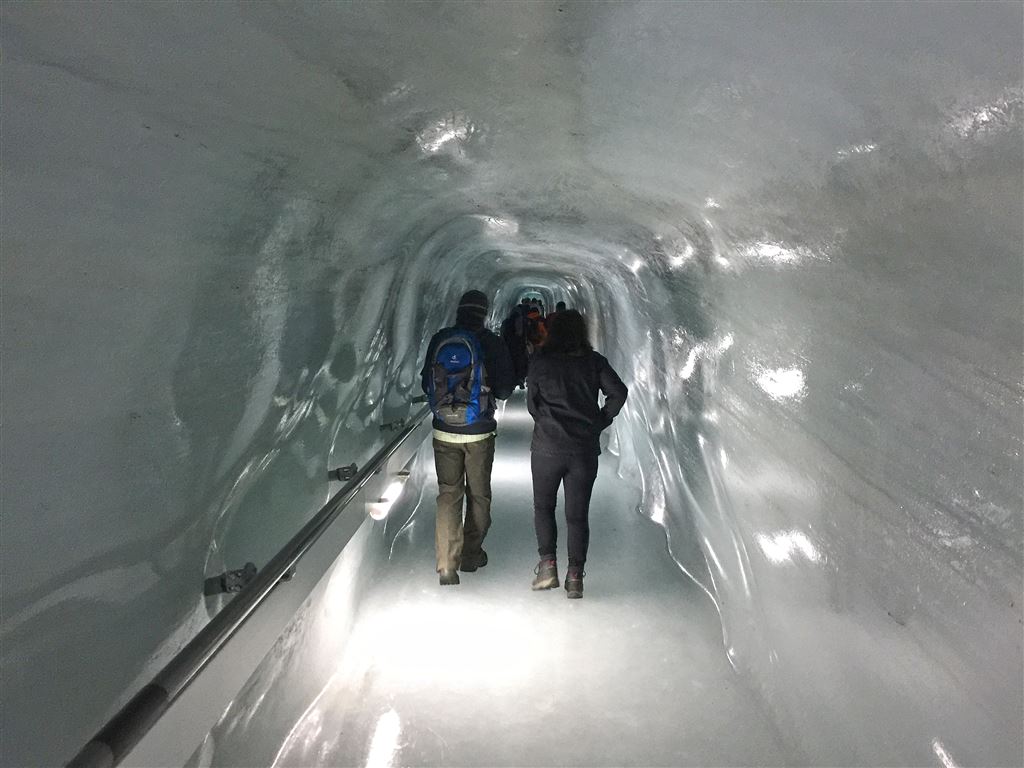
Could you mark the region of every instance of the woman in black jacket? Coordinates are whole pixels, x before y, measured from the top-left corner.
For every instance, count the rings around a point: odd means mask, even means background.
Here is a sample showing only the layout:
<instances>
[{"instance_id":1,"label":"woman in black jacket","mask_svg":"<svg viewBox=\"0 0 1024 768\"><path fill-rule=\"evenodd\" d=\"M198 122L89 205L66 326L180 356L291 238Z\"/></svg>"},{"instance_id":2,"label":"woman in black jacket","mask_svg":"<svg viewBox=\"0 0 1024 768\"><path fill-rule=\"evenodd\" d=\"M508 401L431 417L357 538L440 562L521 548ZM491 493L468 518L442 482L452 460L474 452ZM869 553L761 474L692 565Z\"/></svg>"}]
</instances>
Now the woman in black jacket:
<instances>
[{"instance_id":1,"label":"woman in black jacket","mask_svg":"<svg viewBox=\"0 0 1024 768\"><path fill-rule=\"evenodd\" d=\"M531 360L528 377L527 407L535 420L531 448L535 522L540 559L532 585L534 590L555 588L559 585L556 561L557 530L555 516L558 487L563 484L568 535L568 566L565 585L568 598L582 598L584 569L589 541L589 505L598 470L601 432L610 425L625 403L627 388L605 358L591 348L584 319L578 311L570 310L556 314L552 321L545 344ZM599 404L599 392L606 396L603 405Z\"/></svg>"}]
</instances>

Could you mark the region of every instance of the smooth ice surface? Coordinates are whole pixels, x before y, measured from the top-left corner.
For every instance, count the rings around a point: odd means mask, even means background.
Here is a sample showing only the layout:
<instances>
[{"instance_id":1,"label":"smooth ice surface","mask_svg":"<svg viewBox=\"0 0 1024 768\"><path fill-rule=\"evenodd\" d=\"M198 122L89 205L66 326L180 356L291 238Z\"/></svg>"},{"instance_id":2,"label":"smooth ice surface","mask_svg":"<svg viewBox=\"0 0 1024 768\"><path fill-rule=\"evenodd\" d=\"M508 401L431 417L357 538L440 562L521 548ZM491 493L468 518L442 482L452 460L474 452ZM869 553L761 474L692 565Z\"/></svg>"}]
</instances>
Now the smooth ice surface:
<instances>
[{"instance_id":1,"label":"smooth ice surface","mask_svg":"<svg viewBox=\"0 0 1024 768\"><path fill-rule=\"evenodd\" d=\"M718 617L711 602L668 555L660 528L636 514L636 490L616 477L617 457L604 453L591 518L593 540L584 601L567 601L564 590L530 592L536 558L529 465L530 419L520 392L506 410L495 460L493 526L486 543L491 561L455 588L440 590L434 572L432 453L426 445L419 467L426 481L394 510L394 518L374 528L366 557L381 561L356 601L348 596L343 603L355 609L354 628L343 648L334 648L329 668L322 667L323 634L332 630L313 608L304 612L195 756L196 765L279 766L348 765L785 765L787 749L743 679L733 674L722 651ZM265 717L264 710L287 696L310 702L291 722ZM565 564L564 528L560 560Z\"/></svg>"},{"instance_id":2,"label":"smooth ice surface","mask_svg":"<svg viewBox=\"0 0 1024 768\"><path fill-rule=\"evenodd\" d=\"M1008 4L135 4L4 3L2 12L2 557L2 763L60 763L219 608L201 597L203 577L268 557L327 496L326 469L368 457L386 436L377 426L407 414L422 346L464 288L482 286L496 295L497 316L527 288L583 307L595 326L595 339L632 388L609 451L642 514L662 527L679 575L656 585L698 615L717 610L719 706L730 707L729 690L747 690L778 740L756 759L739 750L721 760L814 764L1015 765L1022 764L1022 131L1022 5ZM247 729L286 736L320 690L304 680ZM356 648L373 626L344 620L313 667L295 668L296 682L336 666L330 650ZM383 747L406 727L408 712L362 711ZM359 560L334 587L355 602L372 561ZM387 579L349 610L383 621ZM699 635L682 633L665 650L706 652L708 621ZM638 725L636 741L657 761L672 749ZM650 540L650 558L660 557L666 539Z\"/></svg>"}]
</instances>

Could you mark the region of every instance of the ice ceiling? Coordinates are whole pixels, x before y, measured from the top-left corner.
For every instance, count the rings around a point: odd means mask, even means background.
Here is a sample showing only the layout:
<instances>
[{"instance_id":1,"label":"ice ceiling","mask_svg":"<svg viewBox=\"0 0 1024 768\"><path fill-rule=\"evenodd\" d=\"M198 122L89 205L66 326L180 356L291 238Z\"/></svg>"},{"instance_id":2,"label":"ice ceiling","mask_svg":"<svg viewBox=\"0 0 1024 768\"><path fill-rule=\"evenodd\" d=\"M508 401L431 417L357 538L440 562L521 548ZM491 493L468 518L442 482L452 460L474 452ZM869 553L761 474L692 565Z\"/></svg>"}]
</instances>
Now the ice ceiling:
<instances>
[{"instance_id":1,"label":"ice ceiling","mask_svg":"<svg viewBox=\"0 0 1024 768\"><path fill-rule=\"evenodd\" d=\"M527 289L586 308L599 342L634 392L614 439L622 480L641 487L641 512L664 527L674 557L718 606L729 662L754 683L798 762L1021 764L1022 750L1022 7L1019 3L568 4L3 4L3 30L3 760L8 765L62 760L208 616L196 581L247 559L263 561L326 496L325 469L367 456L381 439L377 423L406 415L422 345L464 288L484 286L503 310Z\"/></svg>"}]
</instances>

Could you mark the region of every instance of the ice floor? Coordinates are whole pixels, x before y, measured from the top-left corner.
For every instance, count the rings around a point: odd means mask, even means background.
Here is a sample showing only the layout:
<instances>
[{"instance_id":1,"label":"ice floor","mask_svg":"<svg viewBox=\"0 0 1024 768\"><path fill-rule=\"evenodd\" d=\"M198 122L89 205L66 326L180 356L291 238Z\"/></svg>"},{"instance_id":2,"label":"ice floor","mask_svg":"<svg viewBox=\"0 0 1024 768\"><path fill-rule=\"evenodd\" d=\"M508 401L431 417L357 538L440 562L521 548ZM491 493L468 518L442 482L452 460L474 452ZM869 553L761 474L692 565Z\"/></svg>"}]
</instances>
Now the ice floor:
<instances>
[{"instance_id":1,"label":"ice floor","mask_svg":"<svg viewBox=\"0 0 1024 768\"><path fill-rule=\"evenodd\" d=\"M787 756L755 699L728 664L722 649L720 621L708 597L682 575L666 551L663 531L636 514L629 490L614 474L615 457L605 452L592 506L592 545L584 600L568 602L563 589L534 593L528 588L536 558L529 467L530 421L519 393L508 408L501 427L493 478L494 522L486 543L490 565L463 578L459 587L440 589L434 572L433 509L427 502L395 544L391 558L362 604L346 654L276 755L275 766L341 765L785 765Z\"/></svg>"}]
</instances>

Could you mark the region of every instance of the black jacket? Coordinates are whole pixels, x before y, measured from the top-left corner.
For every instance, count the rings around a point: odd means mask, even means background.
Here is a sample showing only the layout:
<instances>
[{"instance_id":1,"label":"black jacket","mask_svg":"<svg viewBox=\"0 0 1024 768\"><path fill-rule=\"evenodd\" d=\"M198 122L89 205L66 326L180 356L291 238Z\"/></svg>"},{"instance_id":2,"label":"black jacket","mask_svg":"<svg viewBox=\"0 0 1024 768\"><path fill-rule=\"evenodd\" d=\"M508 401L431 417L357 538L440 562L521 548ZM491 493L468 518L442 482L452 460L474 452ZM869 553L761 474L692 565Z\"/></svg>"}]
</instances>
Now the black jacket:
<instances>
[{"instance_id":1,"label":"black jacket","mask_svg":"<svg viewBox=\"0 0 1024 768\"><path fill-rule=\"evenodd\" d=\"M527 406L535 421L531 449L535 453L564 455L569 454L600 454L600 434L612 421L624 405L629 390L603 355L593 351L565 354L549 353L542 350L531 359L527 387ZM599 392L605 395L603 407L598 404Z\"/></svg>"},{"instance_id":2,"label":"black jacket","mask_svg":"<svg viewBox=\"0 0 1024 768\"><path fill-rule=\"evenodd\" d=\"M524 381L528 370L527 336L528 324L524 305L516 305L507 319L501 324L501 337L508 348L513 365L517 384Z\"/></svg>"},{"instance_id":3,"label":"black jacket","mask_svg":"<svg viewBox=\"0 0 1024 768\"><path fill-rule=\"evenodd\" d=\"M483 354L484 370L484 384L489 387L494 398L504 400L510 396L516 385L512 361L504 341L490 331L480 326L476 327L457 321L455 327L475 332L480 342ZM458 434L485 434L497 430L493 405L473 424L463 427L450 426L434 418L433 428L440 431ZM425 394L429 394L429 386L432 375L434 356L437 344L451 330L447 327L435 334L430 341L421 374L421 385Z\"/></svg>"}]
</instances>

